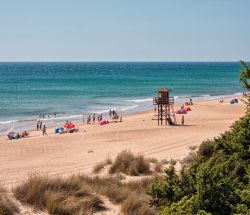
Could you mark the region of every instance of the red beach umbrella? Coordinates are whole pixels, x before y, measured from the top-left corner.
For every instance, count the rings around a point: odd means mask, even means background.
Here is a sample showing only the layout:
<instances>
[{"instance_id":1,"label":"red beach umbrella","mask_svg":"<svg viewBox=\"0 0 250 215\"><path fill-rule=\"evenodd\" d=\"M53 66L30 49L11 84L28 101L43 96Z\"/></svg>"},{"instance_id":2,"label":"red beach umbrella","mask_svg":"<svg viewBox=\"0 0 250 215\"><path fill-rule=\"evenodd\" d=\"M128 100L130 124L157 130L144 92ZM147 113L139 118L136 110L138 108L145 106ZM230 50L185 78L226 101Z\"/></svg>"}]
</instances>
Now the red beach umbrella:
<instances>
[{"instance_id":1,"label":"red beach umbrella","mask_svg":"<svg viewBox=\"0 0 250 215\"><path fill-rule=\"evenodd\" d=\"M75 128L75 125L72 123L68 123L66 128L70 129Z\"/></svg>"}]
</instances>

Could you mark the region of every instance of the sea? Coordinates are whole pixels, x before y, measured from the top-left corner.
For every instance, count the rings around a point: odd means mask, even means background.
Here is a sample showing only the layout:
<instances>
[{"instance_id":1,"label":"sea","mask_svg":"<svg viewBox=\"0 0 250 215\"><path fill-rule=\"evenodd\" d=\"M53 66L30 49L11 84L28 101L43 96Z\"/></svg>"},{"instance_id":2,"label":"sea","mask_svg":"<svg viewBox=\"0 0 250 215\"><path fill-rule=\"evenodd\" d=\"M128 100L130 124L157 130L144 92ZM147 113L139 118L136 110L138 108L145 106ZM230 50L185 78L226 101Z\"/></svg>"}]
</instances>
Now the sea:
<instances>
[{"instance_id":1,"label":"sea","mask_svg":"<svg viewBox=\"0 0 250 215\"><path fill-rule=\"evenodd\" d=\"M239 80L239 76L241 68L239 62L0 62L0 135L4 135L11 131L19 131L35 129L37 120L41 120L48 126L60 126L67 120L78 122L85 118L90 114L103 114L105 119L110 109L115 109L121 115L153 109L152 98L157 95L156 90L163 87L169 88L176 103L188 101L191 96L193 100L202 100L218 98L222 98L230 95L239 95L243 90ZM39 119L40 114L44 114L45 118Z\"/></svg>"}]
</instances>

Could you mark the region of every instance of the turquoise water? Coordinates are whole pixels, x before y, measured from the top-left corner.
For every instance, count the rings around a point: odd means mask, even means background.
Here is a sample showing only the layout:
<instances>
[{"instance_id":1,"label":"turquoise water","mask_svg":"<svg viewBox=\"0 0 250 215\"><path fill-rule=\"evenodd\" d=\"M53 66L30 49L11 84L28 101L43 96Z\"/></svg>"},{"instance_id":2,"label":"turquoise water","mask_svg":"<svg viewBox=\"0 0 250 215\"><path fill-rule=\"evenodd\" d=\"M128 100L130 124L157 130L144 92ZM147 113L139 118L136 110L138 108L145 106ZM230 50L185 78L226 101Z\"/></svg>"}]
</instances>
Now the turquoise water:
<instances>
[{"instance_id":1,"label":"turquoise water","mask_svg":"<svg viewBox=\"0 0 250 215\"><path fill-rule=\"evenodd\" d=\"M45 120L49 124L58 124L64 119L79 120L84 115L91 113L105 113L111 108L123 113L148 109L152 108L152 97L155 96L155 89L162 87L168 87L172 89L172 95L175 96L177 102L190 97L207 99L220 96L238 93L242 91L239 81L239 72L241 69L239 62L213 63L209 62L203 63L159 63L148 63L144 62L132 63L87 63L0 63L0 132L6 132L11 129L24 129L24 127L35 128L35 122L39 113L48 113L57 112L57 119L50 118Z\"/></svg>"}]
</instances>

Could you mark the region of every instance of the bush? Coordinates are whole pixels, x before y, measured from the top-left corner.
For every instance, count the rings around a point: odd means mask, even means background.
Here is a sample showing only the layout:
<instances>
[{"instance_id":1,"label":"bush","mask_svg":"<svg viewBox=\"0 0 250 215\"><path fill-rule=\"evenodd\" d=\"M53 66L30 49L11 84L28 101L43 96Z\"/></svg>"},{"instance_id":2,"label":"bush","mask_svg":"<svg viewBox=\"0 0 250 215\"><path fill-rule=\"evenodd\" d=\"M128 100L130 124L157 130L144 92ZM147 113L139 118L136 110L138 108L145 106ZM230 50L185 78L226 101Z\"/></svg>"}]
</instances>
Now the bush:
<instances>
[{"instance_id":1,"label":"bush","mask_svg":"<svg viewBox=\"0 0 250 215\"><path fill-rule=\"evenodd\" d=\"M200 146L198 150L198 154L205 157L205 158L209 158L211 155L212 157L212 155L214 151L214 145L213 141L207 140L208 141L204 141Z\"/></svg>"},{"instance_id":2,"label":"bush","mask_svg":"<svg viewBox=\"0 0 250 215\"><path fill-rule=\"evenodd\" d=\"M244 214L248 214L250 210L250 125L250 115L248 114L233 124L230 130L226 132L217 138L203 142L199 148L196 156L192 164L188 167L183 167L179 175L175 171L175 163L165 170L166 175L164 179L158 182L153 183L150 193L151 198L150 203L155 206L164 208L161 214L213 214L217 215Z\"/></svg>"},{"instance_id":3,"label":"bush","mask_svg":"<svg viewBox=\"0 0 250 215\"><path fill-rule=\"evenodd\" d=\"M136 156L131 152L126 150L117 155L117 156L114 162L109 171L110 175L111 174L119 172L123 172L123 173L128 175L137 176L143 174L150 174L150 168L149 161L145 159L144 158L144 157L140 155Z\"/></svg>"}]
</instances>

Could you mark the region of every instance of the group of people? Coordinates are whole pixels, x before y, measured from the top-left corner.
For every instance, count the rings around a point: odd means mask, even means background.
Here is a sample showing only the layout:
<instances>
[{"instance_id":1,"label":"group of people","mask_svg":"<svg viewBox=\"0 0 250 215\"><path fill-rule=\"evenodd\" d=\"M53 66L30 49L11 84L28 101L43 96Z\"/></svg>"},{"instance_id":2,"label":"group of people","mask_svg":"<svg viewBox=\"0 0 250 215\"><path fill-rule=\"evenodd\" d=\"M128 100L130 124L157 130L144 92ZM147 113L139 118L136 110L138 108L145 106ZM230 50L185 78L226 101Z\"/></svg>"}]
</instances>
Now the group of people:
<instances>
[{"instance_id":1,"label":"group of people","mask_svg":"<svg viewBox=\"0 0 250 215\"><path fill-rule=\"evenodd\" d=\"M109 113L110 118L116 118L118 115L116 111L115 110L111 110L110 108Z\"/></svg>"},{"instance_id":2,"label":"group of people","mask_svg":"<svg viewBox=\"0 0 250 215\"><path fill-rule=\"evenodd\" d=\"M39 120L37 123L37 131L40 130L42 131L43 136L46 135L47 135L47 131L45 130L47 130L45 125L43 125L43 122Z\"/></svg>"},{"instance_id":3,"label":"group of people","mask_svg":"<svg viewBox=\"0 0 250 215\"><path fill-rule=\"evenodd\" d=\"M29 133L26 131L25 131L21 133L9 132L8 135L7 135L10 140L15 139L17 139L24 138L29 136Z\"/></svg>"},{"instance_id":4,"label":"group of people","mask_svg":"<svg viewBox=\"0 0 250 215\"><path fill-rule=\"evenodd\" d=\"M122 116L121 114L119 118L119 115L118 114L115 110L111 110L110 108L109 114L110 118L114 120L118 120L120 118L120 122L122 122Z\"/></svg>"},{"instance_id":5,"label":"group of people","mask_svg":"<svg viewBox=\"0 0 250 215\"><path fill-rule=\"evenodd\" d=\"M57 113L55 112L53 113L41 113L39 114L39 118L47 118L45 117L50 118L50 116L52 116L56 117L57 115Z\"/></svg>"},{"instance_id":6,"label":"group of people","mask_svg":"<svg viewBox=\"0 0 250 215\"><path fill-rule=\"evenodd\" d=\"M91 115L93 116L89 115L88 116L86 119L86 123L89 124L93 123L94 125L96 122L96 120L99 124L103 119L103 115L101 114L96 116L96 114ZM120 121L122 121L122 116L119 116L115 110L111 110L110 108L109 113L109 115L110 119L114 120L118 120L120 117ZM83 124L85 124L85 118L83 115Z\"/></svg>"},{"instance_id":7,"label":"group of people","mask_svg":"<svg viewBox=\"0 0 250 215\"><path fill-rule=\"evenodd\" d=\"M102 120L103 118L102 114L101 114L96 117L96 114L93 114L92 118L90 114L87 118L87 122L86 120L87 124L91 124L92 121L94 125L96 121L97 118L97 122L103 121ZM85 119L83 115L83 124L85 124Z\"/></svg>"}]
</instances>

